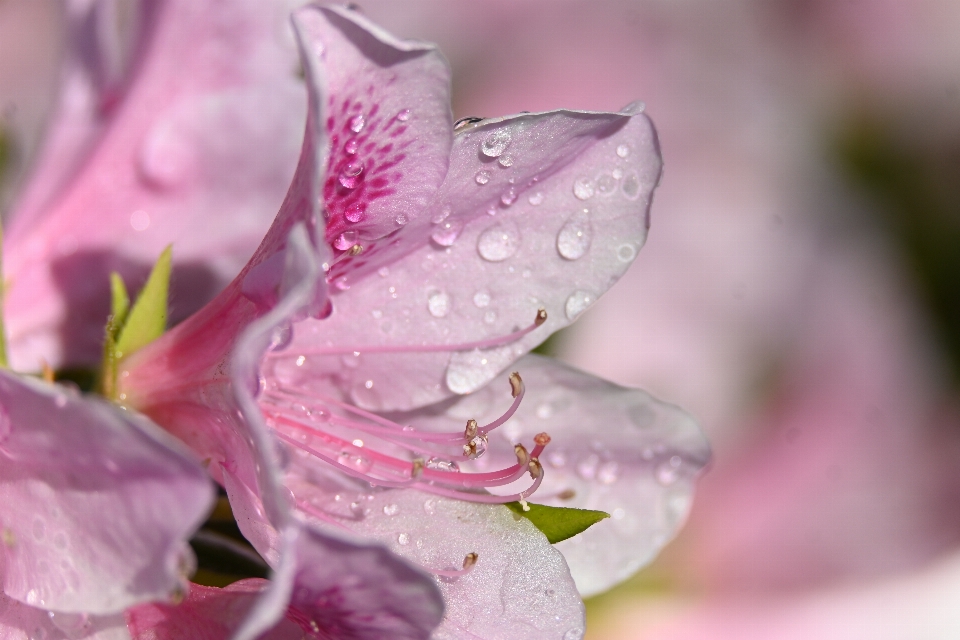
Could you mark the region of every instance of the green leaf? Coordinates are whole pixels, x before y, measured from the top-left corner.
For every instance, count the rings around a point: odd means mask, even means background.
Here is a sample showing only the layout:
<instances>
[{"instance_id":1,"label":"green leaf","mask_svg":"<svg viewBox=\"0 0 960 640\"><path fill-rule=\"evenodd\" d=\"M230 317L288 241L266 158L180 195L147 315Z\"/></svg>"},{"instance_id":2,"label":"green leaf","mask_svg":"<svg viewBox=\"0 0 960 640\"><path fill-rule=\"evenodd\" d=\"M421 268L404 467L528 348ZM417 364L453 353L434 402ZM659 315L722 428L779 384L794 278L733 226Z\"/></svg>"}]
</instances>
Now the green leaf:
<instances>
[{"instance_id":1,"label":"green leaf","mask_svg":"<svg viewBox=\"0 0 960 640\"><path fill-rule=\"evenodd\" d=\"M172 247L168 246L161 254L150 275L133 306L126 315L126 319L116 336L115 357L119 359L136 351L162 335L166 328L169 285L171 266ZM123 303L114 298L114 312L123 309ZM112 290L117 291L116 279L111 279Z\"/></svg>"},{"instance_id":2,"label":"green leaf","mask_svg":"<svg viewBox=\"0 0 960 640\"><path fill-rule=\"evenodd\" d=\"M114 272L110 275L111 281L111 324L115 327L114 338L118 334L120 329L124 326L130 307L130 300L124 283L121 277L118 273Z\"/></svg>"},{"instance_id":3,"label":"green leaf","mask_svg":"<svg viewBox=\"0 0 960 640\"><path fill-rule=\"evenodd\" d=\"M550 543L554 544L572 537L584 531L594 524L610 516L606 512L593 510L558 507L527 503L528 510L524 510L524 506L519 502L512 502L505 505L517 514L530 520L540 531L544 533Z\"/></svg>"}]
</instances>

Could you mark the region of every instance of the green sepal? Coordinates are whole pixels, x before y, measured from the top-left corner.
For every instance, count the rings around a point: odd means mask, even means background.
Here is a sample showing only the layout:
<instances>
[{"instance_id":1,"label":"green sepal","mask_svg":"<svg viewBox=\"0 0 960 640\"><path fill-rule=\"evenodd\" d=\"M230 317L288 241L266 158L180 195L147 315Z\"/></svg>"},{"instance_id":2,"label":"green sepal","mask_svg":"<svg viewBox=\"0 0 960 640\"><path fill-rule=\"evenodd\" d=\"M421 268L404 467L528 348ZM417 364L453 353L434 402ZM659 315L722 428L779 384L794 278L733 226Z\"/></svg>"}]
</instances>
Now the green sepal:
<instances>
[{"instance_id":1,"label":"green sepal","mask_svg":"<svg viewBox=\"0 0 960 640\"><path fill-rule=\"evenodd\" d=\"M111 314L106 325L103 363L100 382L101 393L112 400L116 396L117 363L124 357L131 354L159 337L165 330L167 321L169 285L171 270L172 246L168 246L160 255L139 295L131 308L129 295L120 274L112 273L110 278L111 294Z\"/></svg>"},{"instance_id":2,"label":"green sepal","mask_svg":"<svg viewBox=\"0 0 960 640\"><path fill-rule=\"evenodd\" d=\"M515 513L530 520L540 531L544 533L550 543L555 544L579 534L603 519L610 517L608 513L602 511L572 508L558 507L527 503L528 510L524 510L524 505L519 502L511 502L504 504Z\"/></svg>"},{"instance_id":3,"label":"green sepal","mask_svg":"<svg viewBox=\"0 0 960 640\"><path fill-rule=\"evenodd\" d=\"M160 255L136 301L130 309L117 335L116 346L116 358L119 359L140 349L162 335L166 328L169 285L171 270L172 247L168 246ZM119 307L123 307L122 302Z\"/></svg>"}]
</instances>

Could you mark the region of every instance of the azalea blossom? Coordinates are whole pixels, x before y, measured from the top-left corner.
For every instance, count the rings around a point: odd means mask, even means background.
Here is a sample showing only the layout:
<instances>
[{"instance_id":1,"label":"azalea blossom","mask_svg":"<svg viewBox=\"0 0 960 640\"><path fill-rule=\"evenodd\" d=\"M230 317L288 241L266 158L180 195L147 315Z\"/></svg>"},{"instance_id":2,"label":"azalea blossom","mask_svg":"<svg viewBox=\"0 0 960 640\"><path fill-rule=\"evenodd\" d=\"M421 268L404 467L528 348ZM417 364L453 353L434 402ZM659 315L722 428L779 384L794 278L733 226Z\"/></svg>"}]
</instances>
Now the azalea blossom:
<instances>
[{"instance_id":1,"label":"azalea blossom","mask_svg":"<svg viewBox=\"0 0 960 640\"><path fill-rule=\"evenodd\" d=\"M186 541L207 515L214 495L206 474L185 447L144 418L96 399L83 398L66 388L0 371L0 624L0 636L6 639L95 637L102 639L127 637L122 614L129 607L148 601L169 601L182 598L194 560Z\"/></svg>"},{"instance_id":2,"label":"azalea blossom","mask_svg":"<svg viewBox=\"0 0 960 640\"><path fill-rule=\"evenodd\" d=\"M446 615L433 637L578 638L584 633L581 595L601 591L632 573L673 535L688 510L693 479L708 459L702 433L685 413L648 397L525 353L553 331L571 322L625 272L645 239L651 195L661 172L655 132L639 104L618 113L560 111L453 123L449 110L449 71L433 45L396 39L350 9L309 7L296 14L309 104L301 161L277 219L247 266L214 301L154 343L122 361L117 382L118 400L149 415L209 461L209 471L226 489L242 532L275 569L274 580L238 634L251 638L294 610L305 631L321 635L349 632L359 637L426 637L439 621L441 593ZM529 499L540 503L607 510L613 517L554 548L529 521L498 504ZM351 568L330 572L331 558Z\"/></svg>"}]
</instances>

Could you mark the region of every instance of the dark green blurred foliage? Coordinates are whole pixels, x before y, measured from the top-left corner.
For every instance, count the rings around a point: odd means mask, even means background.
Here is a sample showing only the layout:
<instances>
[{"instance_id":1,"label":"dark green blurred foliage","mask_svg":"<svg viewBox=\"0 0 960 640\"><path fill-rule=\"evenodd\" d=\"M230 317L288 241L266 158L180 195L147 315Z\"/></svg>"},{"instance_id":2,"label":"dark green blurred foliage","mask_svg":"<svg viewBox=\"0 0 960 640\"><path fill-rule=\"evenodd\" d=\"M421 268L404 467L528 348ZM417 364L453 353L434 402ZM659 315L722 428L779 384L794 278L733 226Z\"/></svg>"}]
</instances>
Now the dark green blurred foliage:
<instances>
[{"instance_id":1,"label":"dark green blurred foliage","mask_svg":"<svg viewBox=\"0 0 960 640\"><path fill-rule=\"evenodd\" d=\"M895 118L862 112L849 123L838 138L836 148L842 167L857 186L866 192L880 219L905 256L920 295L934 321L937 335L951 366L955 386L960 386L960 126L944 127L941 119L933 119L941 124L922 123L918 134Z\"/></svg>"}]
</instances>

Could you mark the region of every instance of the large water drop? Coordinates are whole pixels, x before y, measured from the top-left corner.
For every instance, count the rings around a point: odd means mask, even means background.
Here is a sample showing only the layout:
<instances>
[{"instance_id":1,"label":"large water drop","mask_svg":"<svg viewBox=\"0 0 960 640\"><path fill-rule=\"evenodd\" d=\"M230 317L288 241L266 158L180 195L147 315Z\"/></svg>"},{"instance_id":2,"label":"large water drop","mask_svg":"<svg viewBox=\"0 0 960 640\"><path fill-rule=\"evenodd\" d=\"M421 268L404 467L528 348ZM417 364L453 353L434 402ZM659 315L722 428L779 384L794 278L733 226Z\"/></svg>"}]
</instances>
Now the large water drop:
<instances>
[{"instance_id":1,"label":"large water drop","mask_svg":"<svg viewBox=\"0 0 960 640\"><path fill-rule=\"evenodd\" d=\"M565 314L570 321L574 320L582 314L594 301L594 296L585 291L578 290L569 295L565 303Z\"/></svg>"},{"instance_id":2,"label":"large water drop","mask_svg":"<svg viewBox=\"0 0 960 640\"><path fill-rule=\"evenodd\" d=\"M477 241L477 248L480 255L486 260L493 262L498 262L508 259L516 253L521 243L521 237L518 228L511 221L490 227L480 234Z\"/></svg>"},{"instance_id":3,"label":"large water drop","mask_svg":"<svg viewBox=\"0 0 960 640\"><path fill-rule=\"evenodd\" d=\"M561 228L557 236L556 242L558 251L563 258L570 260L576 260L582 257L589 249L592 237L592 231L588 213L583 210L572 215Z\"/></svg>"},{"instance_id":4,"label":"large water drop","mask_svg":"<svg viewBox=\"0 0 960 640\"><path fill-rule=\"evenodd\" d=\"M501 156L511 141L511 135L506 129L500 129L491 133L485 138L481 144L481 150L483 154L489 157L497 157Z\"/></svg>"},{"instance_id":5,"label":"large water drop","mask_svg":"<svg viewBox=\"0 0 960 640\"><path fill-rule=\"evenodd\" d=\"M449 295L442 291L433 291L428 297L428 309L431 315L438 318L446 316L449 312L451 304Z\"/></svg>"}]
</instances>

